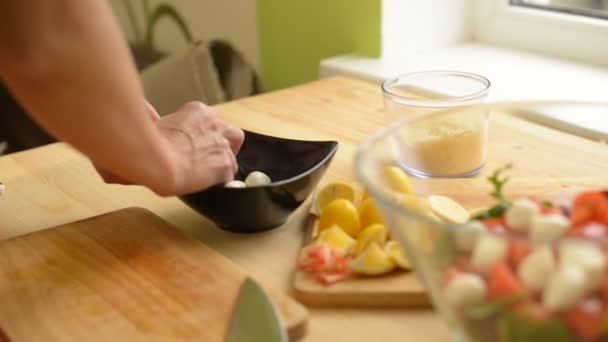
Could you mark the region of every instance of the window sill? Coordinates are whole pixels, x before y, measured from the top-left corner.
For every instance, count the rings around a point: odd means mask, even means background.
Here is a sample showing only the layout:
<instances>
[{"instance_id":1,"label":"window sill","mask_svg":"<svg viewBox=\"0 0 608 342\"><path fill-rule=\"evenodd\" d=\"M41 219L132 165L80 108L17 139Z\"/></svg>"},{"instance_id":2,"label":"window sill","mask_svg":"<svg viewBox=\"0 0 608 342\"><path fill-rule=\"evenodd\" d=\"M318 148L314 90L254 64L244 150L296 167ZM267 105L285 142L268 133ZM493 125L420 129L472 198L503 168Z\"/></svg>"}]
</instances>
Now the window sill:
<instances>
[{"instance_id":1,"label":"window sill","mask_svg":"<svg viewBox=\"0 0 608 342\"><path fill-rule=\"evenodd\" d=\"M356 56L341 56L323 60L320 67L321 78L337 75L346 75L378 83L402 73L432 69L442 69L466 71L480 74L491 80L492 86L488 100L493 101L536 100L551 100L608 101L606 90L608 83L608 69L497 47L485 44L470 43L423 53L395 58L374 59ZM586 122L579 117L570 117L557 113L540 113L528 117L528 119L593 139L608 139L608 114L599 122Z\"/></svg>"}]
</instances>

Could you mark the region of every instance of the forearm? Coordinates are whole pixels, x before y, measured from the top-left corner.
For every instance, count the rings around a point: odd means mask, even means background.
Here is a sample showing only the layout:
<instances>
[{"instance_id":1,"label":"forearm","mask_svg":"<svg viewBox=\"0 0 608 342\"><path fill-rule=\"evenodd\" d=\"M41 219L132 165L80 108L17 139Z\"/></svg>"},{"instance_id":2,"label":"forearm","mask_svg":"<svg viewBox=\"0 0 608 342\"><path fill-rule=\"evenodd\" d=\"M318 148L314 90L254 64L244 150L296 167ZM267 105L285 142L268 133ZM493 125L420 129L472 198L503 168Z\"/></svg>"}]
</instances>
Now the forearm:
<instances>
[{"instance_id":1,"label":"forearm","mask_svg":"<svg viewBox=\"0 0 608 342\"><path fill-rule=\"evenodd\" d=\"M0 53L0 76L34 119L52 135L71 144L86 154L99 165L127 180L136 181L162 193L164 184L176 180L175 163L166 142L148 115L142 89L126 45L114 20L106 1L94 0L24 0L2 3L0 10L0 38L3 43Z\"/></svg>"}]
</instances>

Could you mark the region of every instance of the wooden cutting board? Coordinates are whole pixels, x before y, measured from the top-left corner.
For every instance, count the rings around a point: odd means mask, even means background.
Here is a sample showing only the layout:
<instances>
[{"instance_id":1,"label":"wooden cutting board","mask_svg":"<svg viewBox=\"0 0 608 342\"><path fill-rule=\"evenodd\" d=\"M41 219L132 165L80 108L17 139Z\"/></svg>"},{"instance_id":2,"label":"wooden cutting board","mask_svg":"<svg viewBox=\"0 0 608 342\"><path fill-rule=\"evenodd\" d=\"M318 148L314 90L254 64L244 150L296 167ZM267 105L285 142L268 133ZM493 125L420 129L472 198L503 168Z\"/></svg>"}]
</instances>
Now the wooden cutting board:
<instances>
[{"instance_id":1,"label":"wooden cutting board","mask_svg":"<svg viewBox=\"0 0 608 342\"><path fill-rule=\"evenodd\" d=\"M317 283L310 274L296 269L294 273L293 282L294 297L303 303L311 306L324 307L418 307L430 306L430 302L425 290L415 273L399 270L387 275L376 277L355 277L327 286ZM308 245L312 241L316 222L314 215L310 215L304 245Z\"/></svg>"},{"instance_id":2,"label":"wooden cutting board","mask_svg":"<svg viewBox=\"0 0 608 342\"><path fill-rule=\"evenodd\" d=\"M173 340L223 341L228 323L239 288L247 274L227 259L197 240L188 237L151 212L140 208L130 208L20 237L0 243L0 326L13 341L140 341ZM292 339L304 336L307 321L307 309L284 295L269 291L282 314Z\"/></svg>"}]
</instances>

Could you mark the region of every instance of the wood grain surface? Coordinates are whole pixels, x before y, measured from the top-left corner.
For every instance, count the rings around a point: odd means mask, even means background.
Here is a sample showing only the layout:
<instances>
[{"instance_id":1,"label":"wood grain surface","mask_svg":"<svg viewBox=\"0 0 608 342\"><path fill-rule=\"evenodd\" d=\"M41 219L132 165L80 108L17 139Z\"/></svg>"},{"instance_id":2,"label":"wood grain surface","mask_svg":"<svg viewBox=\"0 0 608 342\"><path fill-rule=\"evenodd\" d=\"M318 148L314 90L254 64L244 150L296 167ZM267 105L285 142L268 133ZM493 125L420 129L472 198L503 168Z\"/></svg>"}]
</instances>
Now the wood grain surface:
<instances>
[{"instance_id":1,"label":"wood grain surface","mask_svg":"<svg viewBox=\"0 0 608 342\"><path fill-rule=\"evenodd\" d=\"M184 341L220 341L224 339L237 295L246 273L229 260L198 241L188 237L148 210L137 208L130 208L5 241L0 244L0 324L12 341L152 341L161 340ZM296 339L304 335L307 319L307 309L276 291L271 294L285 321L291 338Z\"/></svg>"},{"instance_id":2,"label":"wood grain surface","mask_svg":"<svg viewBox=\"0 0 608 342\"><path fill-rule=\"evenodd\" d=\"M341 282L328 286L317 283L311 274L294 269L293 281L294 297L302 303L306 305L318 307L358 307L381 308L425 307L430 305L429 299L424 288L415 273L399 270L386 275L375 277L353 277ZM316 228L316 219L312 216L303 246L307 246L312 241Z\"/></svg>"},{"instance_id":3,"label":"wood grain surface","mask_svg":"<svg viewBox=\"0 0 608 342\"><path fill-rule=\"evenodd\" d=\"M5 239L128 207L144 207L227 257L257 279L284 293L293 294L292 279L294 264L302 244L307 207L301 207L284 226L266 233L251 235L236 235L218 229L210 222L175 198L162 198L141 187L103 184L88 160L65 144L54 144L45 147L0 157L0 181L7 187L0 199L0 239ZM380 85L341 77L337 77L216 106L227 120L245 129L272 135L300 139L340 141L340 148L323 181L354 180L353 158L358 144L385 124ZM451 331L435 312L429 309L310 308L310 322L306 341L446 341L451 339ZM552 130L542 130L541 136L553 145L524 146L515 138L507 138L514 132L538 131L538 126L515 119L505 131L493 131L492 139L502 136L505 145L492 147L491 155L531 155L534 162L527 180L549 179L559 185L556 171L544 167L548 160L558 160L570 170L590 172L586 185L606 185L606 147ZM469 187L452 182L451 188L466 199ZM572 142L579 142L588 147L583 151L569 152ZM488 186L482 180L477 189L483 193L488 193ZM415 185L423 192L425 184L421 181ZM524 170L515 169L514 176L522 174ZM497 166L489 162L488 169ZM27 320L18 324L28 325ZM442 186L440 181L433 186Z\"/></svg>"}]
</instances>

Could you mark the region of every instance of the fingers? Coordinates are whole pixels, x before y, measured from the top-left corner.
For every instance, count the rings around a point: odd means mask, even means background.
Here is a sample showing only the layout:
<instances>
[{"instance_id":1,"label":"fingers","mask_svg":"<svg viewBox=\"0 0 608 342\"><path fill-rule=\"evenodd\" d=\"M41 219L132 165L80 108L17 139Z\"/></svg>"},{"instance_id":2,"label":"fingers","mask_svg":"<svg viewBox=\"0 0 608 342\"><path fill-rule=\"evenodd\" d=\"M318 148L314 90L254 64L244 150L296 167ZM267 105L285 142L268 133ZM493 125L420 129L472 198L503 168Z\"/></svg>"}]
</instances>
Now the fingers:
<instances>
[{"instance_id":1,"label":"fingers","mask_svg":"<svg viewBox=\"0 0 608 342\"><path fill-rule=\"evenodd\" d=\"M228 153L231 161L232 167L232 171L231 176L229 181L233 180L234 178L234 177L238 171L238 164L234 153Z\"/></svg>"},{"instance_id":2,"label":"fingers","mask_svg":"<svg viewBox=\"0 0 608 342\"><path fill-rule=\"evenodd\" d=\"M222 120L221 115L215 108L206 106L206 109L210 115L214 116L220 123L220 128L224 137L228 140L231 150L234 155L238 154L239 151L244 141L244 134L243 130L236 126Z\"/></svg>"},{"instance_id":3,"label":"fingers","mask_svg":"<svg viewBox=\"0 0 608 342\"><path fill-rule=\"evenodd\" d=\"M171 193L188 193L201 190L214 185L225 184L233 179L238 170L236 155L242 146L244 138L244 132L239 128L224 121L217 110L200 102L189 102L178 109L175 113L163 116L157 123L160 131L168 141L177 167L178 179L182 182L175 186L180 189L173 189Z\"/></svg>"},{"instance_id":4,"label":"fingers","mask_svg":"<svg viewBox=\"0 0 608 342\"><path fill-rule=\"evenodd\" d=\"M227 167L222 169L222 172L227 170L228 176L228 181L234 180L233 179L238 170L238 165L235 154L232 152L231 148L230 141L225 137L218 136L218 140L216 150L221 154L224 159L219 165L224 165Z\"/></svg>"},{"instance_id":5,"label":"fingers","mask_svg":"<svg viewBox=\"0 0 608 342\"><path fill-rule=\"evenodd\" d=\"M230 145L231 150L234 155L238 154L239 151L244 141L244 134L243 130L233 125L227 124L224 133L225 138L227 139Z\"/></svg>"},{"instance_id":6,"label":"fingers","mask_svg":"<svg viewBox=\"0 0 608 342\"><path fill-rule=\"evenodd\" d=\"M214 120L217 127L222 133L222 134L228 141L233 154L237 155L244 141L244 134L243 130L232 124L225 122L221 117L220 112L216 109L198 101L192 101L194 102L189 102L180 108L180 110L191 111L200 114L205 114L209 120Z\"/></svg>"},{"instance_id":7,"label":"fingers","mask_svg":"<svg viewBox=\"0 0 608 342\"><path fill-rule=\"evenodd\" d=\"M230 151L225 150L223 151L219 151L215 154L214 158L210 158L207 163L211 165L211 171L209 175L212 179L210 180L209 185L219 185L227 183L233 180L238 168L236 160L234 156Z\"/></svg>"}]
</instances>

